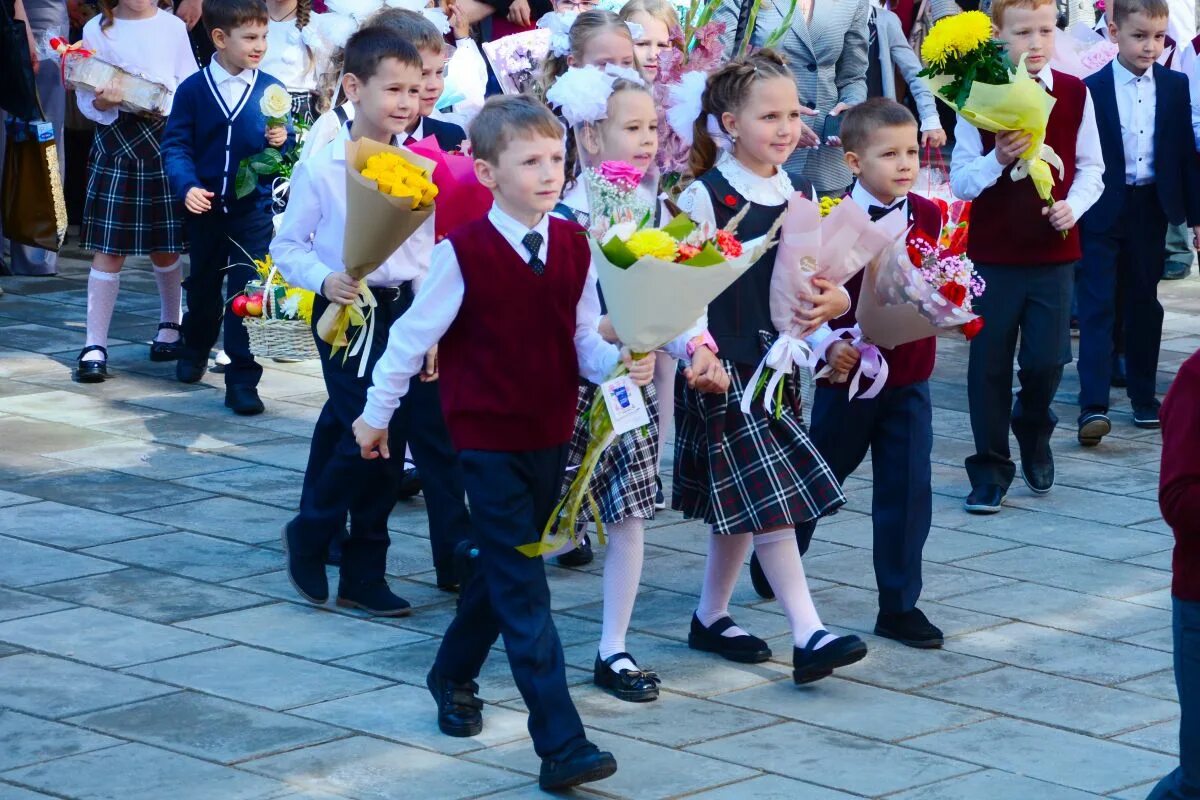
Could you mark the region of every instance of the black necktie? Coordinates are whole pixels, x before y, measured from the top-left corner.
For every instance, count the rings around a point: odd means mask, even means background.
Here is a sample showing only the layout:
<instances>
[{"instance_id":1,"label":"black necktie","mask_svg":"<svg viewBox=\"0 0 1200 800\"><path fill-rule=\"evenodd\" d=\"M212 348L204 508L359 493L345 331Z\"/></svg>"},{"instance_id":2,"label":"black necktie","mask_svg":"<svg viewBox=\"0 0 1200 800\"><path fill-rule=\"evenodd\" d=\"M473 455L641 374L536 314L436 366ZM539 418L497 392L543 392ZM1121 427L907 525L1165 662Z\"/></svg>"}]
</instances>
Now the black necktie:
<instances>
[{"instance_id":1,"label":"black necktie","mask_svg":"<svg viewBox=\"0 0 1200 800\"><path fill-rule=\"evenodd\" d=\"M876 222L901 206L904 201L900 201L891 206L883 207L874 205L870 205L867 210L872 222Z\"/></svg>"},{"instance_id":2,"label":"black necktie","mask_svg":"<svg viewBox=\"0 0 1200 800\"><path fill-rule=\"evenodd\" d=\"M542 275L546 266L539 256L539 253L543 242L543 238L541 234L535 231L529 231L521 241L530 254L528 263L535 275Z\"/></svg>"}]
</instances>

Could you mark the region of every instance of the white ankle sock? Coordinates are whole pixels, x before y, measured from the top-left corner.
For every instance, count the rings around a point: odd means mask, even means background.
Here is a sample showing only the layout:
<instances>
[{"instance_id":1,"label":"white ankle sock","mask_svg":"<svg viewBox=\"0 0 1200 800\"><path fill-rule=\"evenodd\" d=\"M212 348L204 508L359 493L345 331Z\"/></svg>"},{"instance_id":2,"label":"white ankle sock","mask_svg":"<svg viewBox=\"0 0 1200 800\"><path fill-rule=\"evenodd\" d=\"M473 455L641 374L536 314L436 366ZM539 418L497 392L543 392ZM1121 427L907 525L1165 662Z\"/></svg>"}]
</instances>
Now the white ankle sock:
<instances>
[{"instance_id":1,"label":"white ankle sock","mask_svg":"<svg viewBox=\"0 0 1200 800\"><path fill-rule=\"evenodd\" d=\"M754 545L759 563L791 625L795 647L804 647L815 632L824 628L813 603L793 530L785 529L754 535ZM830 634L821 638L813 649L818 649L836 638Z\"/></svg>"},{"instance_id":2,"label":"white ankle sock","mask_svg":"<svg viewBox=\"0 0 1200 800\"><path fill-rule=\"evenodd\" d=\"M626 650L626 638L640 582L644 557L644 520L634 517L629 517L619 522L606 524L607 538L603 575L603 618L599 652L601 660ZM620 659L611 665L612 670L619 673L622 669L636 670L638 666L628 659Z\"/></svg>"},{"instance_id":3,"label":"white ankle sock","mask_svg":"<svg viewBox=\"0 0 1200 800\"><path fill-rule=\"evenodd\" d=\"M711 534L705 569L705 576L696 613L698 619L705 627L709 627L723 617L729 616L728 606L751 544L751 536L744 534L725 535ZM747 635L746 631L735 625L723 632L724 636L731 637Z\"/></svg>"},{"instance_id":4,"label":"white ankle sock","mask_svg":"<svg viewBox=\"0 0 1200 800\"><path fill-rule=\"evenodd\" d=\"M153 266L153 270L160 297L160 322L168 322L176 324L181 323L181 260L177 259L174 263L166 267ZM163 329L158 331L154 340L165 343L177 342L180 338L179 331L171 329Z\"/></svg>"},{"instance_id":5,"label":"white ankle sock","mask_svg":"<svg viewBox=\"0 0 1200 800\"><path fill-rule=\"evenodd\" d=\"M116 300L119 290L120 274L103 272L94 268L89 272L86 334L85 345L107 347L108 341L108 333ZM83 356L83 361L104 360L104 355L98 351L92 351Z\"/></svg>"}]
</instances>

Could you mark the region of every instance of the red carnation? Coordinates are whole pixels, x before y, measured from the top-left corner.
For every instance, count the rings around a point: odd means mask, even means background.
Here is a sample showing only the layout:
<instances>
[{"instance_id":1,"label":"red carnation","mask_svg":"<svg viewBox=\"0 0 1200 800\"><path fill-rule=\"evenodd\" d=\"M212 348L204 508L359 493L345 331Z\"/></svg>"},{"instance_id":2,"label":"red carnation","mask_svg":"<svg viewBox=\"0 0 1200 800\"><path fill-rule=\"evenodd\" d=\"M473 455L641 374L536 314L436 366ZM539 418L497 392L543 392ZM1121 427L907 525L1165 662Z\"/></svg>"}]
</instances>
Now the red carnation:
<instances>
[{"instance_id":1,"label":"red carnation","mask_svg":"<svg viewBox=\"0 0 1200 800\"><path fill-rule=\"evenodd\" d=\"M907 241L907 252L911 262L914 266L918 267L922 266L926 257L926 253L930 250L936 251L938 244L923 232L915 229L910 235Z\"/></svg>"},{"instance_id":2,"label":"red carnation","mask_svg":"<svg viewBox=\"0 0 1200 800\"><path fill-rule=\"evenodd\" d=\"M743 250L742 245L736 238L733 233L726 230L719 230L716 235L716 243L719 250L728 258L736 258L742 255Z\"/></svg>"},{"instance_id":3,"label":"red carnation","mask_svg":"<svg viewBox=\"0 0 1200 800\"><path fill-rule=\"evenodd\" d=\"M948 300L957 306L963 306L966 299L967 292L967 288L956 282L950 282L944 284L938 288L938 292Z\"/></svg>"},{"instance_id":4,"label":"red carnation","mask_svg":"<svg viewBox=\"0 0 1200 800\"><path fill-rule=\"evenodd\" d=\"M680 243L677 249L677 256L676 261L681 263L687 261L696 256L701 252L699 248L693 245L685 243Z\"/></svg>"}]
</instances>

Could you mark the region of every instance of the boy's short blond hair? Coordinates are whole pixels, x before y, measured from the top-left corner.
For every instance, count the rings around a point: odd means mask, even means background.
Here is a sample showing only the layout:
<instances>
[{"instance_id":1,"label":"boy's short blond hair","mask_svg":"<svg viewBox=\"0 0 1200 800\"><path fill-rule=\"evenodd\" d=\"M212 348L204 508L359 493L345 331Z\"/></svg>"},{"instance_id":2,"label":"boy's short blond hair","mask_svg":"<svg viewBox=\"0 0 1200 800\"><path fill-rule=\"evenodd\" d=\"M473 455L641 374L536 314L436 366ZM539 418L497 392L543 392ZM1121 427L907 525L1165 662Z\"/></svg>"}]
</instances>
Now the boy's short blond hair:
<instances>
[{"instance_id":1,"label":"boy's short blond hair","mask_svg":"<svg viewBox=\"0 0 1200 800\"><path fill-rule=\"evenodd\" d=\"M1110 20L1119 27L1124 20L1129 16L1136 13L1142 13L1152 19L1160 19L1169 17L1169 8L1167 0L1111 0Z\"/></svg>"},{"instance_id":2,"label":"boy's short blond hair","mask_svg":"<svg viewBox=\"0 0 1200 800\"><path fill-rule=\"evenodd\" d=\"M495 165L503 153L514 139L540 137L552 138L562 141L565 132L564 128L548 107L532 97L525 95L499 95L488 98L483 107L469 125L468 134L474 157Z\"/></svg>"},{"instance_id":3,"label":"boy's short blond hair","mask_svg":"<svg viewBox=\"0 0 1200 800\"><path fill-rule=\"evenodd\" d=\"M1056 0L993 0L991 5L990 14L994 25L998 28L1002 27L1003 23L1003 16L1005 11L1012 8L1036 9L1046 5L1054 5Z\"/></svg>"}]
</instances>

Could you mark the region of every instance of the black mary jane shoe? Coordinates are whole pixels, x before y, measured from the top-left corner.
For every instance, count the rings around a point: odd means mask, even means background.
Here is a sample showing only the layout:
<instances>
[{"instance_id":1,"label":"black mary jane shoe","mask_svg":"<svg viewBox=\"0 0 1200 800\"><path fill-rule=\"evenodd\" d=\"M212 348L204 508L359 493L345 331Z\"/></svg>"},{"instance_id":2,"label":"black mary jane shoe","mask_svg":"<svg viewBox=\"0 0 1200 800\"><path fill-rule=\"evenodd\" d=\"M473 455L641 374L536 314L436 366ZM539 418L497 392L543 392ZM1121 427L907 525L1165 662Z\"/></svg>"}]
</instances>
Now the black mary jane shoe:
<instances>
[{"instance_id":1,"label":"black mary jane shoe","mask_svg":"<svg viewBox=\"0 0 1200 800\"><path fill-rule=\"evenodd\" d=\"M81 350L75 372L75 379L82 383L101 383L109 377L107 369L107 351L105 347L97 345L89 345ZM102 353L103 358L96 360L84 360L84 356L93 351Z\"/></svg>"},{"instance_id":2,"label":"black mary jane shoe","mask_svg":"<svg viewBox=\"0 0 1200 800\"><path fill-rule=\"evenodd\" d=\"M767 661L771 656L771 650L765 641L749 634L727 637L722 635L724 631L735 625L734 621L728 616L720 618L709 627L705 627L694 613L687 642L691 649L714 653L734 662L743 663L759 663Z\"/></svg>"},{"instance_id":3,"label":"black mary jane shoe","mask_svg":"<svg viewBox=\"0 0 1200 800\"><path fill-rule=\"evenodd\" d=\"M156 339L151 342L149 349L149 357L152 362L166 362L178 360L182 349L182 335L175 342L161 342ZM158 330L170 330L181 331L181 326L175 323L163 322L158 325Z\"/></svg>"},{"instance_id":4,"label":"black mary jane shoe","mask_svg":"<svg viewBox=\"0 0 1200 800\"><path fill-rule=\"evenodd\" d=\"M852 635L838 637L822 647L814 649L817 643L830 634L824 630L818 630L810 638L804 648L795 647L793 651L793 680L798 685L807 684L831 675L834 669L850 665L864 658L867 653L867 646L858 636Z\"/></svg>"},{"instance_id":5,"label":"black mary jane shoe","mask_svg":"<svg viewBox=\"0 0 1200 800\"><path fill-rule=\"evenodd\" d=\"M648 702L658 699L660 680L656 673L639 669L615 671L611 666L618 661L626 658L637 666L632 656L624 651L603 659L597 654L594 666L594 684L621 700L632 702Z\"/></svg>"}]
</instances>

